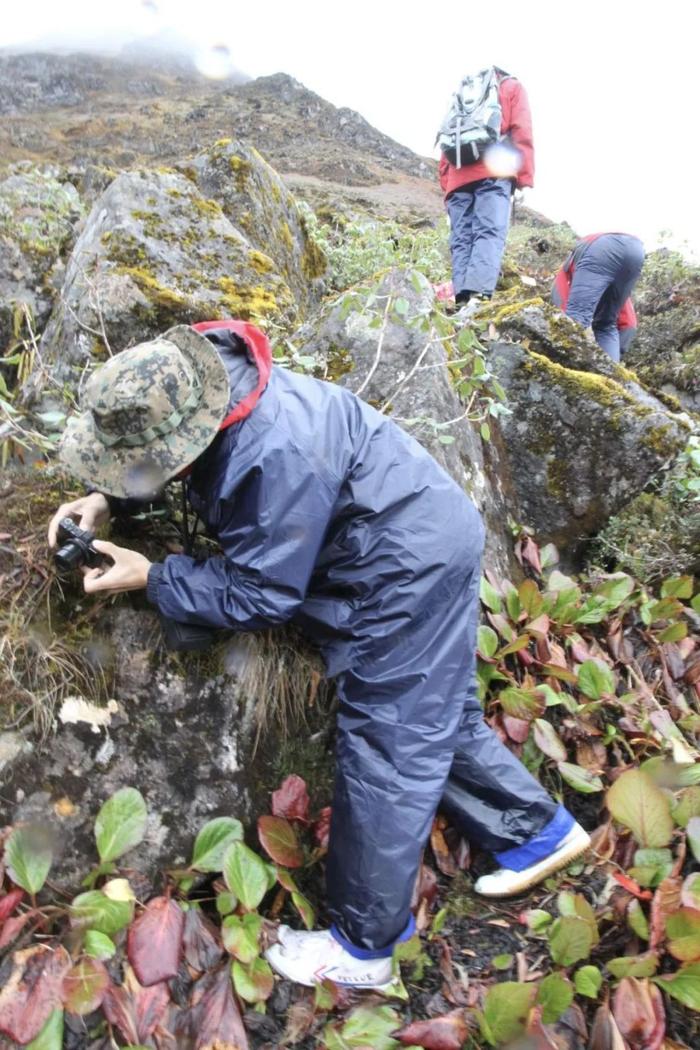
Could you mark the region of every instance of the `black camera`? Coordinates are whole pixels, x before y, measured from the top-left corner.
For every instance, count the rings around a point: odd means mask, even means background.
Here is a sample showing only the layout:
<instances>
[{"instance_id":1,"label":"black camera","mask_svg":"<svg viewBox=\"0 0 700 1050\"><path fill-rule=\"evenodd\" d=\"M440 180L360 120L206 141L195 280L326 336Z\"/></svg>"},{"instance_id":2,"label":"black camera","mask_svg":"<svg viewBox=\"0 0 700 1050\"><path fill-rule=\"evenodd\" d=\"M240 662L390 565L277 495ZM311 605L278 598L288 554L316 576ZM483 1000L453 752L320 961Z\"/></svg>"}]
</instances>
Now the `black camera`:
<instances>
[{"instance_id":1,"label":"black camera","mask_svg":"<svg viewBox=\"0 0 700 1050\"><path fill-rule=\"evenodd\" d=\"M94 534L89 531L81 529L70 517L65 517L58 523L57 536L59 546L54 555L54 561L57 568L62 574L67 573L83 566L91 568L99 567L107 563L108 559L93 546Z\"/></svg>"}]
</instances>

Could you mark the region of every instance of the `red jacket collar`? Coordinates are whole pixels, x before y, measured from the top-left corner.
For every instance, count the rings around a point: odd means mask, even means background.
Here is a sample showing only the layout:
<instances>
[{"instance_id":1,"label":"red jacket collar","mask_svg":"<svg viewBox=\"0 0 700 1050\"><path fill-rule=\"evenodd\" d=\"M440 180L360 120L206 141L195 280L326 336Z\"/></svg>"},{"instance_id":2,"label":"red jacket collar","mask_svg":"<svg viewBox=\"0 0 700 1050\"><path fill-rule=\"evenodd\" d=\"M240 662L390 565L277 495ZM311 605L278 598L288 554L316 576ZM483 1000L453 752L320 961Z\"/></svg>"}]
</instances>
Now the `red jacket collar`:
<instances>
[{"instance_id":1,"label":"red jacket collar","mask_svg":"<svg viewBox=\"0 0 700 1050\"><path fill-rule=\"evenodd\" d=\"M252 411L269 381L272 365L272 355L269 341L262 331L248 322L237 320L216 320L196 323L190 327L202 334L211 329L228 329L244 341L258 370L258 384L225 418L219 427L222 430L247 417Z\"/></svg>"}]
</instances>

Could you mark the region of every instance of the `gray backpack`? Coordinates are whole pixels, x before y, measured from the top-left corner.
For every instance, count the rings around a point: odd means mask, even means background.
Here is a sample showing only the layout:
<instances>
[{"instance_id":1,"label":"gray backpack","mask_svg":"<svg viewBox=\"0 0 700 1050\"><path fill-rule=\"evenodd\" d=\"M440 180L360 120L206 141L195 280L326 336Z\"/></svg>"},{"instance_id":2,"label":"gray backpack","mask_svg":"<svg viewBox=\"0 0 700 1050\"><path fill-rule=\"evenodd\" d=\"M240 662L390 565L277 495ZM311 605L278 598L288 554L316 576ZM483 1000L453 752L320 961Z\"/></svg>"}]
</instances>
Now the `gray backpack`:
<instances>
[{"instance_id":1,"label":"gray backpack","mask_svg":"<svg viewBox=\"0 0 700 1050\"><path fill-rule=\"evenodd\" d=\"M449 162L457 168L477 162L489 146L499 141L501 137L502 112L499 100L499 83L507 74L493 66L475 74L464 77L459 88L453 96L451 105L436 138L442 152Z\"/></svg>"}]
</instances>

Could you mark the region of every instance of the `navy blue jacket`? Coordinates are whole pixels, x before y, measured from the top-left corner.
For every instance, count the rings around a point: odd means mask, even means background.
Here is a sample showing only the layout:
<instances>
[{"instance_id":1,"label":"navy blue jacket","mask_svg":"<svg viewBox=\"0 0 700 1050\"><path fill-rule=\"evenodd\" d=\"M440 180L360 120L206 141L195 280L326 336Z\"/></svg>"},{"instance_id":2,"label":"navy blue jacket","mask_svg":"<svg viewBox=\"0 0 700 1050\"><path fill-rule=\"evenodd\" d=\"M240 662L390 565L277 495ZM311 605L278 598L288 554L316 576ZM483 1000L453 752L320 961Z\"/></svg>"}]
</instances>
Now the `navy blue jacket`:
<instances>
[{"instance_id":1,"label":"navy blue jacket","mask_svg":"<svg viewBox=\"0 0 700 1050\"><path fill-rule=\"evenodd\" d=\"M148 594L167 618L248 632L294 619L323 649L330 674L337 674L408 622L471 557L481 537L466 526L476 518L470 499L426 451L388 418L343 388L273 366L266 388L249 415L221 432L195 464L189 482L189 500L225 553L198 562L185 555L172 555L150 571ZM232 407L255 386L258 374L245 371L261 368L252 348L232 333L221 329L206 333L218 347L232 380Z\"/></svg>"}]
</instances>

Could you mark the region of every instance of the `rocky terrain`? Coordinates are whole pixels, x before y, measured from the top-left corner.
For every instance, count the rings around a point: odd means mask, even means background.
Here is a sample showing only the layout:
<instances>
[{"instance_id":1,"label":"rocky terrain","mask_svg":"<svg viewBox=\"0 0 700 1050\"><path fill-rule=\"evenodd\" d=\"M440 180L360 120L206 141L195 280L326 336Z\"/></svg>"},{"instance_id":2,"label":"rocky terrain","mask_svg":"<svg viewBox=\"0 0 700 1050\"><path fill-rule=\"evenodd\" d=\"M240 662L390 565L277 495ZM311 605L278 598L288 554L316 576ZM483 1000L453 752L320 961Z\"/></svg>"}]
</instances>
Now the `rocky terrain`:
<instances>
[{"instance_id":1,"label":"rocky terrain","mask_svg":"<svg viewBox=\"0 0 700 1050\"><path fill-rule=\"evenodd\" d=\"M420 929L431 936L404 974L409 990L390 1005L319 994L315 1002L280 981L273 991L256 948L250 958L223 939L239 975L219 988L221 937L207 925L187 934L186 966L161 982L157 1022L145 1024L145 987L124 982L125 934L92 921L90 932L115 935L115 955L78 978L95 992L65 1007L65 1039L35 1046L255 1047L394 1047L401 1023L445 1017L449 1038L409 1028L400 1045L450 1048L506 1045L527 1026L530 1050L673 1050L695 1044L700 993L667 991L678 966L700 958L664 920L679 909L694 938L698 893L690 880L697 842L700 615L692 574L699 570L698 455L699 273L671 252L650 256L639 290L640 335L624 366L615 366L581 330L548 305L551 277L576 239L574 231L520 207L515 214L498 294L462 329L437 301L434 285L448 276L446 236L433 164L385 137L352 111L337 109L283 74L243 83L209 83L184 68L86 56L0 55L0 445L4 469L0 487L0 826L49 829L52 891L72 897L96 860L93 826L102 802L125 787L138 789L147 811L124 868L97 843L101 862L89 888L99 896L110 875L128 876L143 904L164 884L179 902L198 900L209 919L254 914L271 882L277 887L264 916L309 919L307 894L322 914L323 813L332 776L332 694L313 651L293 632L225 639L203 656L166 653L155 616L138 597L86 602L76 581L57 583L45 547L46 520L78 488L55 464L55 440L90 371L108 356L177 324L238 315L267 329L278 363L347 386L414 434L478 504L488 528L480 644L480 690L493 726L598 837L595 858L541 890L538 919L523 901L498 911L474 903L468 880L485 862L437 824L416 901ZM249 869L265 885L253 904L226 865L198 866L190 857L197 830L216 817L246 826L247 842L259 849L252 825L281 779L293 774L296 796L273 803L273 819L285 821L285 850L258 831L275 869ZM44 890L18 869L16 831L7 834L7 878L0 863L0 1032L19 1040L1 989L35 933L64 933L65 910L42 912ZM159 557L180 544L176 501L113 527L113 537ZM633 805L652 806L662 832L652 836L608 794L628 774L643 777ZM220 1043L197 1040L202 999L211 1006L215 990L222 1008ZM74 900L67 946L80 960L82 949ZM579 949L559 945L565 919L576 925ZM30 894L19 916L13 910L17 885ZM304 776L313 800L301 803L297 775ZM522 1005L512 1013L498 1003L501 993ZM629 1017L617 1001L637 1003Z\"/></svg>"}]
</instances>

